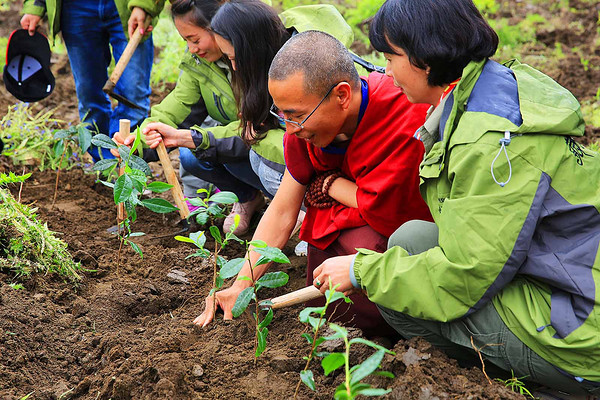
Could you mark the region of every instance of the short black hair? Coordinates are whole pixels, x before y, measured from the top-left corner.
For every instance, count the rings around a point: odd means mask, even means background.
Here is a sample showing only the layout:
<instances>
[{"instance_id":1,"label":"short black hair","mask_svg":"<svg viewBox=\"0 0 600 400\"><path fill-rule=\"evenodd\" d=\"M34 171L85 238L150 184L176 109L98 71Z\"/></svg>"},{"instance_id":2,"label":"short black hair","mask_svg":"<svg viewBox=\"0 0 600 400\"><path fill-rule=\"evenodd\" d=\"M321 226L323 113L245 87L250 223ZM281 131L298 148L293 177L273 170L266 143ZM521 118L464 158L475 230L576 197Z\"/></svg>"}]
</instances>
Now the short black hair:
<instances>
[{"instance_id":1,"label":"short black hair","mask_svg":"<svg viewBox=\"0 0 600 400\"><path fill-rule=\"evenodd\" d=\"M333 84L344 81L348 82L353 88L360 87L360 79L348 49L336 38L324 32L310 30L295 35L281 48L273 60L269 72L269 79L281 81L298 72L302 72L304 79L304 89L306 94L314 94L318 96L324 96Z\"/></svg>"},{"instance_id":2,"label":"short black hair","mask_svg":"<svg viewBox=\"0 0 600 400\"><path fill-rule=\"evenodd\" d=\"M429 68L428 83L432 86L442 86L459 78L467 64L472 61L480 61L493 55L498 47L498 36L486 21L471 0L387 0L379 10L370 25L369 38L375 49L381 52L396 54L391 45L401 48L405 51L411 63L421 69Z\"/></svg>"},{"instance_id":3,"label":"short black hair","mask_svg":"<svg viewBox=\"0 0 600 400\"><path fill-rule=\"evenodd\" d=\"M173 19L178 18L185 18L190 22L199 27L205 29L210 29L210 24L213 17L216 13L224 0L171 0L171 14Z\"/></svg>"}]
</instances>

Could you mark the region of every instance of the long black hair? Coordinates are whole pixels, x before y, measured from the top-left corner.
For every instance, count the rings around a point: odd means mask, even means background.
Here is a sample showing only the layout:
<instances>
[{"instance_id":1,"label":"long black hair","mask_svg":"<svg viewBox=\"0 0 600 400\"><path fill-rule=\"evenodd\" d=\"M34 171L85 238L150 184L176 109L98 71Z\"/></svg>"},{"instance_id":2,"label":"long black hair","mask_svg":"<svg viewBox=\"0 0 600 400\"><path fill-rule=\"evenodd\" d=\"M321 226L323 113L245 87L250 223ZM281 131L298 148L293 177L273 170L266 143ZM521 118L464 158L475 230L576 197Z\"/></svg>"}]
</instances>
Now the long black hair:
<instances>
[{"instance_id":1,"label":"long black hair","mask_svg":"<svg viewBox=\"0 0 600 400\"><path fill-rule=\"evenodd\" d=\"M223 0L171 0L171 14L173 19L178 18L185 18L192 23L197 26L204 29L209 30L212 18L216 13L223 2Z\"/></svg>"},{"instance_id":2,"label":"long black hair","mask_svg":"<svg viewBox=\"0 0 600 400\"><path fill-rule=\"evenodd\" d=\"M396 54L391 45L401 48L406 52L412 64L421 69L429 67L428 84L432 86L443 86L461 77L464 67L471 61L480 61L493 55L498 47L498 36L485 20L471 0L387 0L379 10L371 23L369 37L374 48L381 52Z\"/></svg>"},{"instance_id":3,"label":"long black hair","mask_svg":"<svg viewBox=\"0 0 600 400\"><path fill-rule=\"evenodd\" d=\"M223 5L212 19L211 28L214 32L230 42L234 48L236 69L232 74L232 83L241 118L242 139L251 144L261 139L268 130L280 127L279 120L268 112L273 100L268 91L268 73L270 65L275 55L290 36L274 9L258 0L234 0Z\"/></svg>"}]
</instances>

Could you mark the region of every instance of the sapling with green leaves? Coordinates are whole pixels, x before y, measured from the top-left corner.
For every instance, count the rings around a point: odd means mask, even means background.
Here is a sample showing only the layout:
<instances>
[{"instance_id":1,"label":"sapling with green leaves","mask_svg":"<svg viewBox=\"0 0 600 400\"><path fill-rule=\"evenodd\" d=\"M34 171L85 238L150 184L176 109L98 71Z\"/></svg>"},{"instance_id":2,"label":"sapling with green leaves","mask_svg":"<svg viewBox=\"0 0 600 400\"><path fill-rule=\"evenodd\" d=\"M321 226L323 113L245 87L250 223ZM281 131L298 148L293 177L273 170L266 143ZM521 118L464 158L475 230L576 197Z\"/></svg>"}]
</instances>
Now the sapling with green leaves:
<instances>
[{"instance_id":1,"label":"sapling with green leaves","mask_svg":"<svg viewBox=\"0 0 600 400\"><path fill-rule=\"evenodd\" d=\"M201 196L190 200L190 204L201 207L190 215L190 217L196 216L197 221L202 225L210 222L209 231L214 240L214 250L212 254L213 274L212 287L210 293L212 295L223 286L224 280L236 275L242 267L244 260L239 258L228 261L220 254L224 247L226 247L231 240L242 242L233 232L237 227L239 223L239 215L235 215L233 227L228 231L223 238L219 229L215 224L216 219L224 217L223 213L227 205L232 204L238 201L237 197L234 193L225 191L216 193L211 195L210 190L201 189L197 191ZM204 231L192 233L188 237L182 236L175 236L175 239L180 241L194 244L198 248L195 253L187 257L198 257L207 258L211 256L211 252L205 248L206 238ZM215 303L213 303L213 310L216 310Z\"/></svg>"},{"instance_id":2,"label":"sapling with green leaves","mask_svg":"<svg viewBox=\"0 0 600 400\"><path fill-rule=\"evenodd\" d=\"M256 280L254 269L258 266L272 262L283 263L290 263L289 259L279 248L267 246L266 242L259 240L245 241L246 249L246 257L239 266L238 274L246 261L249 263L250 276L244 276L238 277L238 280L247 280L253 283L252 285L240 292L232 309L232 315L236 317L240 316L248 307L251 301L255 300L255 309L253 316L255 323L255 364L257 359L265 350L267 345L268 325L272 322L273 316L273 312L270 307L262 320L257 293L261 288L277 288L287 284L289 277L285 272L280 271L267 273ZM258 253L260 257L253 266L250 258L250 250ZM269 305L264 302L260 305Z\"/></svg>"},{"instance_id":3,"label":"sapling with green leaves","mask_svg":"<svg viewBox=\"0 0 600 400\"><path fill-rule=\"evenodd\" d=\"M333 399L340 400L351 400L360 395L365 396L381 396L389 393L391 389L372 388L369 384L362 382L367 376L378 375L392 378L395 376L389 372L378 370L385 354L394 354L393 352L373 342L363 338L348 339L348 332L345 328L334 323L329 323L329 327L336 334L325 337L318 337L318 330L325 324L324 317L326 308L332 301L348 298L342 293L330 290L326 292L326 307L314 307L307 308L301 312L300 317L301 321L307 323L313 328L314 335L311 339L310 334L302 334L313 345L309 359L315 356L323 357L321 364L326 376L334 371L344 367L345 379L336 389ZM361 363L353 366L350 365L350 350L352 345L359 343L375 348L376 352ZM324 342L342 339L345 346L345 351L329 353L325 352L316 352L316 347ZM300 374L301 381L305 383L312 391L316 390L316 385L314 381L314 374L306 367Z\"/></svg>"},{"instance_id":4,"label":"sapling with green leaves","mask_svg":"<svg viewBox=\"0 0 600 400\"><path fill-rule=\"evenodd\" d=\"M95 163L93 170L103 172L110 177L117 168L121 168L123 172L114 183L107 181L100 182L113 189L113 198L116 205L123 204L127 214L122 221L118 221L117 232L120 242L117 265L118 269L122 249L124 244L128 244L138 254L143 257L142 249L129 238L139 236L145 233L139 232L132 232L131 225L137 218L136 206L140 205L147 208L156 213L167 213L178 209L165 199L159 198L141 199L142 193L146 190L156 193L161 193L169 190L172 186L163 182L148 182L148 175L151 175L151 169L145 161L134 153L141 143L141 134L139 128L136 133L136 138L131 149L123 145L119 146L106 135L100 134L93 137L91 141L96 146L109 149L117 149L120 157L112 159L102 159Z\"/></svg>"},{"instance_id":5,"label":"sapling with green leaves","mask_svg":"<svg viewBox=\"0 0 600 400\"><path fill-rule=\"evenodd\" d=\"M307 307L301 311L299 318L301 322L309 325L312 331L312 335L306 332L301 335L311 346L309 355L304 357L306 361L304 370L300 372L300 379L296 387L294 398L297 397L301 383L304 382L311 390L316 390L313 373L309 368L310 364L314 357L323 357L329 353L323 352L318 352L317 349L326 339L319 335L321 328L325 325L327 321L325 317L327 309L330 304L342 298L347 303L351 303L351 300L340 292L335 291L336 286L331 290L327 290L325 296L325 304L320 307Z\"/></svg>"},{"instance_id":6,"label":"sapling with green leaves","mask_svg":"<svg viewBox=\"0 0 600 400\"><path fill-rule=\"evenodd\" d=\"M66 129L57 130L54 134L54 138L56 142L53 147L54 156L59 159L56 169L57 170L53 200L51 206L52 208L56 202L60 173L61 169L67 166L63 164L66 156L66 160L69 160L74 153L74 149L78 149L80 154L87 152L91 144L92 134L87 127L88 123L81 123Z\"/></svg>"}]
</instances>

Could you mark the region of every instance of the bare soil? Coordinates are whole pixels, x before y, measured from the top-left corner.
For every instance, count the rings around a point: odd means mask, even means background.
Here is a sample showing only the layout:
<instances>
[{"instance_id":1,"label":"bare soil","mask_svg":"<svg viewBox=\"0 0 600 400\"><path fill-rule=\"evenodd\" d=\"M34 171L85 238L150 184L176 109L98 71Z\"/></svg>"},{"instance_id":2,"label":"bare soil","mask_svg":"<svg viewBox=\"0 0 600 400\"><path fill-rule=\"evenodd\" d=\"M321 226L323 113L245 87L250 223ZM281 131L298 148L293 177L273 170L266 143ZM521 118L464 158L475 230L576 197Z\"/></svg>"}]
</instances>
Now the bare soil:
<instances>
[{"instance_id":1,"label":"bare soil","mask_svg":"<svg viewBox=\"0 0 600 400\"><path fill-rule=\"evenodd\" d=\"M185 258L195 250L171 237L178 219L176 215L161 216L142 209L134 228L148 235L136 239L145 254L142 260L130 249L124 249L120 267L116 265L119 242L105 230L115 224L115 210L110 190L95 181L95 177L79 169L61 173L60 189L55 207L51 208L55 176L53 171L35 172L22 188L21 201L37 207L40 218L67 243L72 254L88 270L79 286L75 287L54 276L36 276L24 282L25 289L16 290L7 285L15 278L0 270L0 399L18 399L32 391L31 399L88 399L92 400L125 399L292 399L309 347L301 335L306 329L297 319L301 306L278 311L270 328L268 349L255 365L253 357L253 324L249 313L229 323L219 319L205 329L197 329L190 322L203 311L204 298L210 289L213 268L200 258ZM377 379L374 383L392 389L389 399L511 399L522 398L495 382L489 383L480 368L462 368L423 340L399 341L394 348L396 356L386 356L382 367L397 375L393 380ZM589 57L591 67L585 70L579 58L571 54L555 63L548 63L544 71L574 93L581 101L594 99L600 80L600 51L594 40L599 4L571 0L569 10L561 10L556 28L537 32L537 42L531 49L532 55L548 53L559 43L569 47L577 46ZM76 124L78 117L74 85L66 55L53 56L53 69L57 82L54 93L35 108L56 108L55 116ZM305 258L293 256L293 240L285 250L293 263L276 267L291 275L287 287L263 293L269 298L304 286ZM318 363L313 363L317 386L316 393L301 385L299 399L329 399L343 378L338 372L325 378ZM532 6L520 1L505 1L497 15L517 21L531 11L555 18L556 14L545 1ZM18 4L8 12L0 13L0 35L7 36L18 24ZM0 117L15 100L0 84ZM599 139L600 130L588 126L582 142ZM369 349L358 347L352 356L354 362L370 356ZM239 257L244 249L234 245L225 252L228 257ZM15 169L6 158L0 158L0 173ZM574 33L568 25L580 20L583 30ZM153 94L153 103L159 102L168 90ZM173 278L172 270L177 270L185 279Z\"/></svg>"}]
</instances>

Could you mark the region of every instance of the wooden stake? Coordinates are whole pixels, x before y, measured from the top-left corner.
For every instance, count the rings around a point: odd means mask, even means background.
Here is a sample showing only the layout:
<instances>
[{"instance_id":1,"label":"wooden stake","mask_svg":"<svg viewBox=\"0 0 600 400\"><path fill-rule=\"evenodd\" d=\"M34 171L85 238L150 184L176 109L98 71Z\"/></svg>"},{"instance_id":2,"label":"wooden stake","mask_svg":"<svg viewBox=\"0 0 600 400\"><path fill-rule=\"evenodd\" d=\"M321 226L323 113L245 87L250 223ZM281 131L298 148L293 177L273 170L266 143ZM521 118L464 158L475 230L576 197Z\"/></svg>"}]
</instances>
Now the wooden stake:
<instances>
[{"instance_id":1,"label":"wooden stake","mask_svg":"<svg viewBox=\"0 0 600 400\"><path fill-rule=\"evenodd\" d=\"M130 120L126 119L119 119L119 134L123 139L130 134ZM117 221L119 224L124 221L127 217L125 206L123 202L122 202L117 205ZM123 167L119 167L119 176L123 175L125 171ZM120 156L119 158L119 164L121 161Z\"/></svg>"},{"instance_id":2,"label":"wooden stake","mask_svg":"<svg viewBox=\"0 0 600 400\"><path fill-rule=\"evenodd\" d=\"M179 181L171 162L164 143L161 141L156 149L168 183L172 186L171 190L175 203L178 208L180 215L182 219L187 219L190 213L187 203L185 202L183 192L179 183Z\"/></svg>"}]
</instances>

